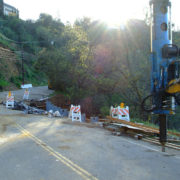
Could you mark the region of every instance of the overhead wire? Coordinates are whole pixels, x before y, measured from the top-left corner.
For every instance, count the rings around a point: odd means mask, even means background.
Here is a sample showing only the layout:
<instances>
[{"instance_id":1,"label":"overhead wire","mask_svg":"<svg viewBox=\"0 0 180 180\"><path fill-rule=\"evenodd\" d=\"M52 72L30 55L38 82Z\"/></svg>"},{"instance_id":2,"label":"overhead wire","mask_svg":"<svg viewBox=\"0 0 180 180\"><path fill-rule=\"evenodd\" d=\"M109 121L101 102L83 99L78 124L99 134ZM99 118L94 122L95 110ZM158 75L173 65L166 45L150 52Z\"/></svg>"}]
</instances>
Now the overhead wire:
<instances>
[{"instance_id":1,"label":"overhead wire","mask_svg":"<svg viewBox=\"0 0 180 180\"><path fill-rule=\"evenodd\" d=\"M28 44L35 43L48 42L44 40L45 41L16 41L8 38L4 35L1 33L0 32L0 37L7 41L12 42L18 44Z\"/></svg>"}]
</instances>

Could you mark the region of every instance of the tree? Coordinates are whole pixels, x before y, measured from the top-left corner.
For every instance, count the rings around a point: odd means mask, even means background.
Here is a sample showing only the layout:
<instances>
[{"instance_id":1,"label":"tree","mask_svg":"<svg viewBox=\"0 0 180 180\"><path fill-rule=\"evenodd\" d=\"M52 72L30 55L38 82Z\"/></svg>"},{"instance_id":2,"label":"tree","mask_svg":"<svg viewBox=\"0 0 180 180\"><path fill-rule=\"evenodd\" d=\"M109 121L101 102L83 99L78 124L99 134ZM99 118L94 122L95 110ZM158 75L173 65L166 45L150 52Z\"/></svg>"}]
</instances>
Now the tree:
<instances>
[{"instance_id":1,"label":"tree","mask_svg":"<svg viewBox=\"0 0 180 180\"><path fill-rule=\"evenodd\" d=\"M0 0L0 16L3 17L4 15L4 4L3 0Z\"/></svg>"}]
</instances>

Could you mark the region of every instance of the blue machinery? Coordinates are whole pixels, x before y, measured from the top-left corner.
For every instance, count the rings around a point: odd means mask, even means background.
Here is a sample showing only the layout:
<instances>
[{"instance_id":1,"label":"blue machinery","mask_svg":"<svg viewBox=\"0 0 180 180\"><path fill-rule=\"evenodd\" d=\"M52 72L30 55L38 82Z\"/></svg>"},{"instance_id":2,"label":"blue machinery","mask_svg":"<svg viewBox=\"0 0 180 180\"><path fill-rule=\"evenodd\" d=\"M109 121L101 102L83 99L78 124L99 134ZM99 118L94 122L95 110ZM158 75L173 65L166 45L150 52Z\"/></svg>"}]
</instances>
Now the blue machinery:
<instances>
[{"instance_id":1,"label":"blue machinery","mask_svg":"<svg viewBox=\"0 0 180 180\"><path fill-rule=\"evenodd\" d=\"M171 115L175 114L175 109L177 104L180 105L180 90L179 65L178 58L180 55L180 49L176 45L172 44L172 40L171 17L171 4L170 0L150 0L151 16L151 54L150 56L152 64L151 85L151 95L145 98L142 103L142 107L144 111L151 112L159 115L160 133L160 141L162 145L164 151L166 151L164 147L167 139L167 115L171 114Z\"/></svg>"}]
</instances>

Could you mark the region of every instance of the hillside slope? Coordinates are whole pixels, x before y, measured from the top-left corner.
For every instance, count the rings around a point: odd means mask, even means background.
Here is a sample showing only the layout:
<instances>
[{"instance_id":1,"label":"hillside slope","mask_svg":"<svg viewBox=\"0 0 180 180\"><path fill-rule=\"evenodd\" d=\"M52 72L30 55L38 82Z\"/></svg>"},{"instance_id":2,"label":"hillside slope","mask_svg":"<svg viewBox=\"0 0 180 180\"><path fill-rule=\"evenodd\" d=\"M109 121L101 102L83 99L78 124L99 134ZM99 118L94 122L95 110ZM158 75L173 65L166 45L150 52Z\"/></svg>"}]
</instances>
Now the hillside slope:
<instances>
[{"instance_id":1,"label":"hillside slope","mask_svg":"<svg viewBox=\"0 0 180 180\"><path fill-rule=\"evenodd\" d=\"M16 54L12 51L11 50L0 47L0 70L1 68L0 75L0 90L5 90L8 88L6 87L11 87L11 86L15 87L14 83L14 79L20 75L19 70L21 66L20 65L20 60Z\"/></svg>"}]
</instances>

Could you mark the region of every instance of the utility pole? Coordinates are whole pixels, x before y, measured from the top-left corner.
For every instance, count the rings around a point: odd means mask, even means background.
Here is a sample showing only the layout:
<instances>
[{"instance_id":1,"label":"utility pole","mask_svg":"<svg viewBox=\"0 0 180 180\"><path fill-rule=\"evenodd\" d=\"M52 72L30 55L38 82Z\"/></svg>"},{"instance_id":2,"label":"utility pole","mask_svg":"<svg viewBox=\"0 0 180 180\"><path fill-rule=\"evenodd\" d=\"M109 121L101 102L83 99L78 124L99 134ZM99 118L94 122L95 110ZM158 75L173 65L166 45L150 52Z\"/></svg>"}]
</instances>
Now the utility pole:
<instances>
[{"instance_id":1,"label":"utility pole","mask_svg":"<svg viewBox=\"0 0 180 180\"><path fill-rule=\"evenodd\" d=\"M17 44L19 45L20 54L21 60L21 66L22 80L22 85L24 85L24 55L23 46L23 42L22 42L20 33L19 32L19 36Z\"/></svg>"},{"instance_id":2,"label":"utility pole","mask_svg":"<svg viewBox=\"0 0 180 180\"><path fill-rule=\"evenodd\" d=\"M21 67L22 73L22 85L24 85L24 55L23 48L23 44L19 45L21 46L21 57L22 63Z\"/></svg>"},{"instance_id":3,"label":"utility pole","mask_svg":"<svg viewBox=\"0 0 180 180\"><path fill-rule=\"evenodd\" d=\"M21 67L22 71L22 83L24 86L24 58L23 45L21 45L21 55L22 65Z\"/></svg>"}]
</instances>

